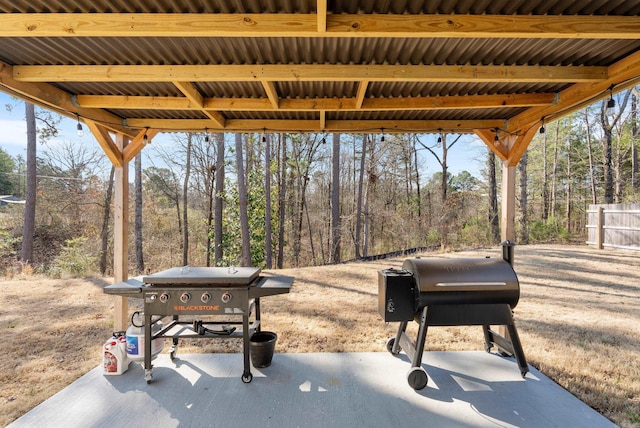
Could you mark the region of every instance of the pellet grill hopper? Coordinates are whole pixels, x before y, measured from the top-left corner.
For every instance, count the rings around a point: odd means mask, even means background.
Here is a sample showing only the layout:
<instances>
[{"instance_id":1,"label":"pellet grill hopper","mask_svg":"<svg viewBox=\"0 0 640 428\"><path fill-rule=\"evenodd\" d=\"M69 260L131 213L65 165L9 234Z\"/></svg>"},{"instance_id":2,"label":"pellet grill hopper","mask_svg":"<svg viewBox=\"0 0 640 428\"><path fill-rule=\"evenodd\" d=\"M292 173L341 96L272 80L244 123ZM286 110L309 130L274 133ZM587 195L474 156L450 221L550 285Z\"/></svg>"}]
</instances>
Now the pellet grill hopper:
<instances>
[{"instance_id":1,"label":"pellet grill hopper","mask_svg":"<svg viewBox=\"0 0 640 428\"><path fill-rule=\"evenodd\" d=\"M411 368L407 376L409 385L417 390L424 388L429 379L421 364L428 326L482 325L487 353L495 346L502 355L515 356L523 378L528 372L528 367L512 315L512 310L517 305L519 298L519 282L513 267L513 243L506 241L501 244L503 248L503 259L481 258L415 258L405 260L401 269L386 269L378 272L378 310L385 322L401 322L396 335L387 341L387 350L395 356L403 349L411 360ZM406 333L407 324L414 319L419 325L416 342ZM507 333L503 336L492 330L490 326L505 326Z\"/></svg>"}]
</instances>

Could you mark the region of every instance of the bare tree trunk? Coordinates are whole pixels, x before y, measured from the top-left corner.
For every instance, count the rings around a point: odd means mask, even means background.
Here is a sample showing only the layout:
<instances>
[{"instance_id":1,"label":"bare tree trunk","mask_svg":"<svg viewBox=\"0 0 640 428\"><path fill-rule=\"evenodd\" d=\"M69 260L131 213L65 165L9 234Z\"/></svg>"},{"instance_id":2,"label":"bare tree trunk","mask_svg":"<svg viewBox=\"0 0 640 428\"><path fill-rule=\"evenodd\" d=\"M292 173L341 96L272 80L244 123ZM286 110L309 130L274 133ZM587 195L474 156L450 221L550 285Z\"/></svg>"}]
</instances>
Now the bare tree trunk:
<instances>
[{"instance_id":1,"label":"bare tree trunk","mask_svg":"<svg viewBox=\"0 0 640 428\"><path fill-rule=\"evenodd\" d=\"M332 161L331 168L332 174L330 203L331 201L331 245L330 258L333 263L338 263L341 259L341 239L340 232L341 228L340 209L340 136L339 132L332 135Z\"/></svg>"},{"instance_id":2,"label":"bare tree trunk","mask_svg":"<svg viewBox=\"0 0 640 428\"><path fill-rule=\"evenodd\" d=\"M491 237L494 243L500 242L500 232L498 212L497 186L495 158L495 154L492 150L487 149L488 156L487 157L487 165L489 188L489 211L488 216L491 232Z\"/></svg>"},{"instance_id":3,"label":"bare tree trunk","mask_svg":"<svg viewBox=\"0 0 640 428\"><path fill-rule=\"evenodd\" d=\"M187 135L187 139L185 175L183 185L183 252L182 263L184 267L189 264L188 260L189 256L189 238L188 215L188 185L190 176L191 160L192 133L190 131Z\"/></svg>"},{"instance_id":4,"label":"bare tree trunk","mask_svg":"<svg viewBox=\"0 0 640 428\"><path fill-rule=\"evenodd\" d=\"M421 209L422 204L421 197L420 176L418 164L418 154L416 144L416 140L414 137L413 141L412 148L414 156L415 179L416 185L416 189L418 216L420 218L422 214Z\"/></svg>"},{"instance_id":5,"label":"bare tree trunk","mask_svg":"<svg viewBox=\"0 0 640 428\"><path fill-rule=\"evenodd\" d=\"M235 137L236 160L237 168L237 180L239 200L240 221L241 235L241 266L251 266L250 236L249 232L248 213L247 186L246 187L245 177L243 155L243 149L242 134L236 132Z\"/></svg>"},{"instance_id":6,"label":"bare tree trunk","mask_svg":"<svg viewBox=\"0 0 640 428\"><path fill-rule=\"evenodd\" d=\"M557 184L558 153L559 136L560 122L558 122L556 128L556 133L554 143L554 150L552 170L551 192L550 203L550 217L555 217L556 194Z\"/></svg>"},{"instance_id":7,"label":"bare tree trunk","mask_svg":"<svg viewBox=\"0 0 640 428\"><path fill-rule=\"evenodd\" d=\"M271 195L271 135L266 133L265 138L265 248L265 263L267 269L272 269L272 263L273 249L272 246L272 215L271 208L272 210Z\"/></svg>"},{"instance_id":8,"label":"bare tree trunk","mask_svg":"<svg viewBox=\"0 0 640 428\"><path fill-rule=\"evenodd\" d=\"M631 170L632 177L631 181L633 190L637 190L639 186L638 169L639 171L638 160L638 150L637 146L638 142L638 138L640 134L638 126L638 116L637 95L633 91L631 101L631 112L632 132L631 149L632 171Z\"/></svg>"},{"instance_id":9,"label":"bare tree trunk","mask_svg":"<svg viewBox=\"0 0 640 428\"><path fill-rule=\"evenodd\" d=\"M572 178L572 173L571 166L572 168L571 159L571 151L572 145L571 138L567 138L567 173L566 178L567 182L566 187L566 222L565 226L568 232L571 233L571 222L572 212L571 208L572 198L572 187L571 182Z\"/></svg>"},{"instance_id":10,"label":"bare tree trunk","mask_svg":"<svg viewBox=\"0 0 640 428\"><path fill-rule=\"evenodd\" d=\"M115 168L113 165L111 168L104 204L103 213L103 218L101 230L101 247L99 263L100 274L105 277L107 270L108 244L111 203L113 192L113 185L115 173Z\"/></svg>"},{"instance_id":11,"label":"bare tree trunk","mask_svg":"<svg viewBox=\"0 0 640 428\"><path fill-rule=\"evenodd\" d=\"M286 197L287 185L287 165L286 138L284 134L280 134L280 140L279 173L278 211L279 215L278 236L278 255L277 266L280 270L283 268L285 232Z\"/></svg>"},{"instance_id":12,"label":"bare tree trunk","mask_svg":"<svg viewBox=\"0 0 640 428\"><path fill-rule=\"evenodd\" d=\"M37 187L36 178L36 136L35 107L33 104L25 102L25 110L27 130L26 180L25 205L22 243L21 254L21 261L26 264L31 264L33 261L33 244L35 232L36 196Z\"/></svg>"},{"instance_id":13,"label":"bare tree trunk","mask_svg":"<svg viewBox=\"0 0 640 428\"><path fill-rule=\"evenodd\" d=\"M142 207L142 168L141 163L142 155L140 151L135 157L134 184L135 203L134 224L134 241L136 260L136 272L139 275L144 273L143 242L143 237L142 230L143 226Z\"/></svg>"},{"instance_id":14,"label":"bare tree trunk","mask_svg":"<svg viewBox=\"0 0 640 428\"><path fill-rule=\"evenodd\" d=\"M613 130L620 119L625 109L632 91L626 91L621 104L617 112L611 112L612 117L610 121L608 109L606 108L607 100L603 101L601 105L600 118L604 136L603 160L604 178L604 202L608 204L614 203L613 161L613 154L612 150L613 144Z\"/></svg>"},{"instance_id":15,"label":"bare tree trunk","mask_svg":"<svg viewBox=\"0 0 640 428\"><path fill-rule=\"evenodd\" d=\"M542 197L542 216L543 224L547 222L549 215L549 189L548 170L547 147L547 133L543 133L543 170Z\"/></svg>"},{"instance_id":16,"label":"bare tree trunk","mask_svg":"<svg viewBox=\"0 0 640 428\"><path fill-rule=\"evenodd\" d=\"M218 267L223 257L222 238L223 232L223 204L225 167L224 164L225 153L224 146L224 133L215 133L216 145L216 161L215 184L214 211L214 265Z\"/></svg>"},{"instance_id":17,"label":"bare tree trunk","mask_svg":"<svg viewBox=\"0 0 640 428\"><path fill-rule=\"evenodd\" d=\"M362 217L363 189L363 185L365 166L367 143L367 134L363 135L362 145L360 161L360 169L358 181L358 188L356 208L355 238L355 257L360 259L361 255L360 249L361 241Z\"/></svg>"},{"instance_id":18,"label":"bare tree trunk","mask_svg":"<svg viewBox=\"0 0 640 428\"><path fill-rule=\"evenodd\" d=\"M527 174L528 152L525 152L522 157L518 165L520 186L520 219L519 238L520 244L527 244L529 241L528 216Z\"/></svg>"}]
</instances>

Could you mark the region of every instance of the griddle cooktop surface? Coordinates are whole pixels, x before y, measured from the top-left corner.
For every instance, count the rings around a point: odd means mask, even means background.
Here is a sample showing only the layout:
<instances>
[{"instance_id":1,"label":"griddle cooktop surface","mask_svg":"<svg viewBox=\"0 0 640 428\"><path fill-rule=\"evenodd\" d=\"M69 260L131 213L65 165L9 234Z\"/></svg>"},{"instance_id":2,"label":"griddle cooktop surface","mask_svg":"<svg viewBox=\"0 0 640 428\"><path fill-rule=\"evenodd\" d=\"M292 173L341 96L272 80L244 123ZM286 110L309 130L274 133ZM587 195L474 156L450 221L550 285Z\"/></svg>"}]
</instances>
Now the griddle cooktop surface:
<instances>
[{"instance_id":1,"label":"griddle cooktop surface","mask_svg":"<svg viewBox=\"0 0 640 428\"><path fill-rule=\"evenodd\" d=\"M253 267L194 267L187 266L171 268L142 278L143 282L147 284L156 285L202 285L225 286L243 286L250 285L259 275L262 269Z\"/></svg>"}]
</instances>

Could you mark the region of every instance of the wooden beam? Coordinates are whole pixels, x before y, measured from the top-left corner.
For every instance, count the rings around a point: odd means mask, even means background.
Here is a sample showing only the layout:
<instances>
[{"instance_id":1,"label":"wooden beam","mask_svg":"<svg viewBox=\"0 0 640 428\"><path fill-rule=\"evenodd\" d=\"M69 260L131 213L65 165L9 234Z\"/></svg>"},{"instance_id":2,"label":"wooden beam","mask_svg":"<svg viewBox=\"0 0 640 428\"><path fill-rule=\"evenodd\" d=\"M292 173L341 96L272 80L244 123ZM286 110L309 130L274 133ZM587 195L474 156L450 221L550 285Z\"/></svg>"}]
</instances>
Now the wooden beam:
<instances>
[{"instance_id":1,"label":"wooden beam","mask_svg":"<svg viewBox=\"0 0 640 428\"><path fill-rule=\"evenodd\" d=\"M156 129L142 129L125 148L123 155L124 162L129 162L143 149L145 145L150 144L152 140L160 131ZM145 134L147 138L145 142Z\"/></svg>"},{"instance_id":2,"label":"wooden beam","mask_svg":"<svg viewBox=\"0 0 640 428\"><path fill-rule=\"evenodd\" d=\"M13 67L13 79L25 82L146 82L187 81L191 82L250 81L357 81L361 80L391 82L533 82L537 83L556 82L594 82L607 80L607 67L593 66L546 66L512 65L508 66L496 65L390 65L386 64L364 65L305 64L291 65L251 65L22 65Z\"/></svg>"},{"instance_id":3,"label":"wooden beam","mask_svg":"<svg viewBox=\"0 0 640 428\"><path fill-rule=\"evenodd\" d=\"M507 131L513 133L526 129L537 124L542 118L551 119L568 114L594 102L609 96L608 89L613 85L619 87L637 84L640 73L640 51L639 51L610 66L607 71L608 78L600 82L584 83L575 84L559 93L557 103L553 105L536 107L531 108L509 120Z\"/></svg>"},{"instance_id":4,"label":"wooden beam","mask_svg":"<svg viewBox=\"0 0 640 428\"><path fill-rule=\"evenodd\" d=\"M321 130L324 130L326 127L326 111L322 110L320 112L320 122L319 126Z\"/></svg>"},{"instance_id":5,"label":"wooden beam","mask_svg":"<svg viewBox=\"0 0 640 428\"><path fill-rule=\"evenodd\" d=\"M526 151L530 143L540 127L535 126L528 129L527 131L520 135L515 135L515 141L509 151L507 162L507 166L517 166L520 160Z\"/></svg>"},{"instance_id":6,"label":"wooden beam","mask_svg":"<svg viewBox=\"0 0 640 428\"><path fill-rule=\"evenodd\" d=\"M184 82L174 81L173 84L185 95L188 100L200 109L204 106L203 97L194 85L190 82Z\"/></svg>"},{"instance_id":7,"label":"wooden beam","mask_svg":"<svg viewBox=\"0 0 640 428\"><path fill-rule=\"evenodd\" d=\"M277 110L279 107L279 96L276 89L274 82L263 80L261 82L266 94L272 105L273 109Z\"/></svg>"},{"instance_id":8,"label":"wooden beam","mask_svg":"<svg viewBox=\"0 0 640 428\"><path fill-rule=\"evenodd\" d=\"M226 119L224 131L229 132L261 132L265 131L272 132L319 132L323 131L332 132L370 132L382 129L389 133L416 132L432 132L436 130L454 133L470 133L477 129L490 129L501 128L505 126L505 120L404 120L326 120L326 127L322 129L318 120L260 120ZM213 132L220 129L213 121L206 119L147 119L131 118L126 120L127 125L136 128L151 128L166 131L202 131L207 128Z\"/></svg>"},{"instance_id":9,"label":"wooden beam","mask_svg":"<svg viewBox=\"0 0 640 428\"><path fill-rule=\"evenodd\" d=\"M362 110L369 111L392 110L396 111L409 110L429 110L489 108L545 106L555 103L556 95L551 93L484 95L389 98L363 99L367 88L360 82L358 95L363 97L360 107L358 107L358 98L319 98L297 99L279 99L277 108L268 98L204 98L204 109L211 109L221 111L272 111L276 110L289 111L351 111ZM101 95L79 95L76 97L78 105L88 108L163 110L202 110L199 106L184 97L168 97Z\"/></svg>"},{"instance_id":10,"label":"wooden beam","mask_svg":"<svg viewBox=\"0 0 640 428\"><path fill-rule=\"evenodd\" d=\"M13 67L0 61L0 85L6 92L45 108L56 112L62 115L76 119L78 115L83 118L101 123L106 127L116 132L120 132L126 135L131 135L132 131L122 126L122 119L119 117L100 109L82 107L75 104L72 95L53 86L45 83L35 83L21 82L13 79Z\"/></svg>"},{"instance_id":11,"label":"wooden beam","mask_svg":"<svg viewBox=\"0 0 640 428\"><path fill-rule=\"evenodd\" d=\"M361 81L360 81L358 85L357 92L355 100L355 108L357 109L361 109L363 104L364 98L365 98L369 82L365 80Z\"/></svg>"},{"instance_id":12,"label":"wooden beam","mask_svg":"<svg viewBox=\"0 0 640 428\"><path fill-rule=\"evenodd\" d=\"M523 15L392 14L327 14L327 0L318 0L316 14L290 14L144 13L12 13L0 14L0 37L375 37L450 38L509 38L600 39L623 39L634 40L640 38L640 25L637 16Z\"/></svg>"},{"instance_id":13,"label":"wooden beam","mask_svg":"<svg viewBox=\"0 0 640 428\"><path fill-rule=\"evenodd\" d=\"M116 167L114 185L115 190L114 201L114 281L116 283L124 281L128 278L128 229L129 207L129 190L128 165L125 161L120 167ZM128 300L126 297L116 296L114 320L114 327L115 331L126 330L128 325ZM124 152L128 143L127 138L121 134L116 134L116 144L117 148L120 153Z\"/></svg>"},{"instance_id":14,"label":"wooden beam","mask_svg":"<svg viewBox=\"0 0 640 428\"><path fill-rule=\"evenodd\" d=\"M317 31L321 34L326 32L327 28L327 0L316 0Z\"/></svg>"},{"instance_id":15,"label":"wooden beam","mask_svg":"<svg viewBox=\"0 0 640 428\"><path fill-rule=\"evenodd\" d=\"M512 166L508 166L508 164L505 160L502 165L501 207L501 237L502 241L509 240L515 243L515 188L516 168Z\"/></svg>"},{"instance_id":16,"label":"wooden beam","mask_svg":"<svg viewBox=\"0 0 640 428\"><path fill-rule=\"evenodd\" d=\"M173 83L185 96L189 101L202 110L204 103L204 98L195 86L190 82L173 81ZM203 110L204 114L212 120L216 122L217 126L223 128L225 123L225 118L219 112L210 110Z\"/></svg>"},{"instance_id":17,"label":"wooden beam","mask_svg":"<svg viewBox=\"0 0 640 428\"><path fill-rule=\"evenodd\" d=\"M508 150L506 146L499 141L496 145L495 136L495 131L487 129L477 129L473 131L487 146L491 150L503 161L506 161L508 157Z\"/></svg>"},{"instance_id":18,"label":"wooden beam","mask_svg":"<svg viewBox=\"0 0 640 428\"><path fill-rule=\"evenodd\" d=\"M124 164L122 153L111 137L108 130L104 127L95 122L86 120L85 123L113 165L117 168L122 168Z\"/></svg>"}]
</instances>

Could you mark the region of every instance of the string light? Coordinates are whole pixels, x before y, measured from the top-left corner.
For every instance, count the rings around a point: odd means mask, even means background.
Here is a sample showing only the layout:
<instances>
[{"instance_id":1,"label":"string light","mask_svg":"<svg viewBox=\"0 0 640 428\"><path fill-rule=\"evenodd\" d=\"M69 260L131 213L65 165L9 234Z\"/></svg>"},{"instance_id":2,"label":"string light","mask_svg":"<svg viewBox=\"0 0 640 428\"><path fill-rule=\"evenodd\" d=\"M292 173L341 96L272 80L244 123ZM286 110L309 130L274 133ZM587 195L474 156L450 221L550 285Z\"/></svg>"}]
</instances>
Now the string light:
<instances>
[{"instance_id":1,"label":"string light","mask_svg":"<svg viewBox=\"0 0 640 428\"><path fill-rule=\"evenodd\" d=\"M501 142L500 141L498 135L498 128L496 128L495 131L494 144L497 145Z\"/></svg>"},{"instance_id":2,"label":"string light","mask_svg":"<svg viewBox=\"0 0 640 428\"><path fill-rule=\"evenodd\" d=\"M616 104L614 99L613 98L613 85L609 88L610 94L610 98L607 102L606 109L609 111L613 110Z\"/></svg>"},{"instance_id":3,"label":"string light","mask_svg":"<svg viewBox=\"0 0 640 428\"><path fill-rule=\"evenodd\" d=\"M210 139L208 130L209 129L205 128L205 135L204 139L205 143L209 143Z\"/></svg>"},{"instance_id":4,"label":"string light","mask_svg":"<svg viewBox=\"0 0 640 428\"><path fill-rule=\"evenodd\" d=\"M442 129L438 129L439 133L437 141L438 144L442 143Z\"/></svg>"},{"instance_id":5,"label":"string light","mask_svg":"<svg viewBox=\"0 0 640 428\"><path fill-rule=\"evenodd\" d=\"M540 135L541 134L544 134L546 130L545 131L544 122L544 117L542 118L541 119L542 124L539 130Z\"/></svg>"},{"instance_id":6,"label":"string light","mask_svg":"<svg viewBox=\"0 0 640 428\"><path fill-rule=\"evenodd\" d=\"M381 135L382 133L380 141L383 142L385 141L384 130L384 128L381 128Z\"/></svg>"},{"instance_id":7,"label":"string light","mask_svg":"<svg viewBox=\"0 0 640 428\"><path fill-rule=\"evenodd\" d=\"M147 126L145 129L145 132L143 136L143 143L145 146L148 142L148 137L147 132L149 128Z\"/></svg>"},{"instance_id":8,"label":"string light","mask_svg":"<svg viewBox=\"0 0 640 428\"><path fill-rule=\"evenodd\" d=\"M78 137L83 137L84 135L84 133L82 125L79 120L79 115L76 114L77 120L77 125L76 130L77 128L77 133Z\"/></svg>"}]
</instances>

